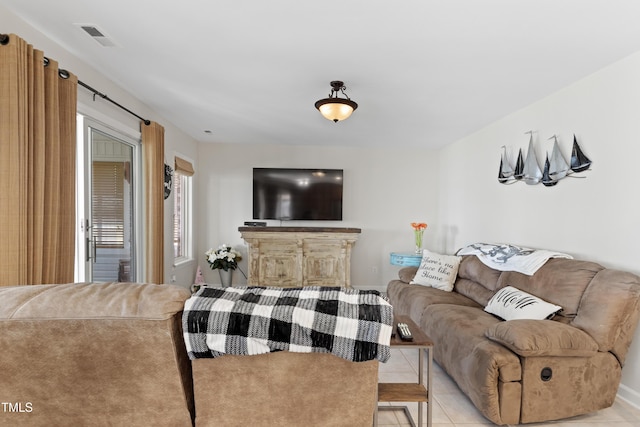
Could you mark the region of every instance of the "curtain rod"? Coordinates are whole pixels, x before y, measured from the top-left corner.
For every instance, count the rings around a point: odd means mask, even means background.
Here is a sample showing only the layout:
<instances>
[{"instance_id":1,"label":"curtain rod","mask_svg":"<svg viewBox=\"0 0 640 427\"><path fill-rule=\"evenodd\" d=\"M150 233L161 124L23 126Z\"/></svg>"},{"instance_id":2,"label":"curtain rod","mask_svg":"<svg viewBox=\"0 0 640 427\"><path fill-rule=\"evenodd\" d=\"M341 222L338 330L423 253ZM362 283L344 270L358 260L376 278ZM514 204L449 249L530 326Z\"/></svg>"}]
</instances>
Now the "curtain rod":
<instances>
[{"instance_id":1,"label":"curtain rod","mask_svg":"<svg viewBox=\"0 0 640 427\"><path fill-rule=\"evenodd\" d=\"M151 122L149 120L145 119L107 96L107 95L100 92L83 82L78 79L78 84L90 91L94 94L94 102L95 100L95 94L106 100L110 102L121 109L143 121L146 125L150 125ZM5 45L9 43L9 34L0 34L0 45ZM65 70L60 70L59 74L64 78L68 78L68 72ZM45 58L45 66L48 65L48 58Z\"/></svg>"},{"instance_id":2,"label":"curtain rod","mask_svg":"<svg viewBox=\"0 0 640 427\"><path fill-rule=\"evenodd\" d=\"M95 99L95 94L115 105L121 109L143 121L145 125L150 125L151 122L149 120L145 119L107 96L107 95L100 92L90 86L79 80L78 79L78 84L85 88L94 93L94 101Z\"/></svg>"}]
</instances>

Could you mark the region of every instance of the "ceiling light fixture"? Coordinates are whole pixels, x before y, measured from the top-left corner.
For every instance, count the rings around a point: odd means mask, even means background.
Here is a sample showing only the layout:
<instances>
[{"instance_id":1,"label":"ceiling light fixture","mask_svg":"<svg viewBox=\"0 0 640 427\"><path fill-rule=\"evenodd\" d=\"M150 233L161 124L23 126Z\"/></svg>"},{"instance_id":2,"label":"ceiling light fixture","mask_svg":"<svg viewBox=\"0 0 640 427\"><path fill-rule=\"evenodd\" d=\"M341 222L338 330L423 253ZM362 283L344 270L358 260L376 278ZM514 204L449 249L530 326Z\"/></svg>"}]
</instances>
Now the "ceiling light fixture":
<instances>
[{"instance_id":1,"label":"ceiling light fixture","mask_svg":"<svg viewBox=\"0 0 640 427\"><path fill-rule=\"evenodd\" d=\"M315 106L326 119L336 122L347 119L358 106L358 104L349 98L344 91L346 88L342 81L331 81L330 86L331 84L332 89L329 97L319 100L315 104ZM338 92L342 92L346 99L338 97Z\"/></svg>"}]
</instances>

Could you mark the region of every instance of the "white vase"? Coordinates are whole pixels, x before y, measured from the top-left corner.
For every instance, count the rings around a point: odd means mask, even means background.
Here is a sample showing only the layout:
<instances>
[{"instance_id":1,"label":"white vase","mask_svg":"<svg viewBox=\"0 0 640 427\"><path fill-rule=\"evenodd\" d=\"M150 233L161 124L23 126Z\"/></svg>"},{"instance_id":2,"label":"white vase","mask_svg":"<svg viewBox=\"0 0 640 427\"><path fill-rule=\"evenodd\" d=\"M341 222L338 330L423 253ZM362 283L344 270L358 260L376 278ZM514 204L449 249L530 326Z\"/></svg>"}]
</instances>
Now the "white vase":
<instances>
[{"instance_id":1,"label":"white vase","mask_svg":"<svg viewBox=\"0 0 640 427\"><path fill-rule=\"evenodd\" d=\"M222 286L225 287L231 287L232 285L233 273L233 269L229 269L225 271L224 269L218 269Z\"/></svg>"}]
</instances>

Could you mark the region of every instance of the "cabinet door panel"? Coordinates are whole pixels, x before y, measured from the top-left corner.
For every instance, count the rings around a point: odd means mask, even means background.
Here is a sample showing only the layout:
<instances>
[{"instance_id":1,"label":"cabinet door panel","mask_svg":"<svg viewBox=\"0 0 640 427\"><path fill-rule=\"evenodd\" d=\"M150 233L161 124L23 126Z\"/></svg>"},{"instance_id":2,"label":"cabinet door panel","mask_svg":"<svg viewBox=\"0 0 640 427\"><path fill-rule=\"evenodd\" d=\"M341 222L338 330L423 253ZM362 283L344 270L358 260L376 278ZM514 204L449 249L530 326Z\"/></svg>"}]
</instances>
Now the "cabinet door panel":
<instances>
[{"instance_id":1,"label":"cabinet door panel","mask_svg":"<svg viewBox=\"0 0 640 427\"><path fill-rule=\"evenodd\" d=\"M341 240L323 240L305 239L303 255L304 263L304 284L310 286L345 286L345 243Z\"/></svg>"},{"instance_id":2,"label":"cabinet door panel","mask_svg":"<svg viewBox=\"0 0 640 427\"><path fill-rule=\"evenodd\" d=\"M296 276L295 272L298 268L297 267L298 262L296 256L271 256L261 257L260 262L260 283L264 286L301 286L300 280Z\"/></svg>"},{"instance_id":3,"label":"cabinet door panel","mask_svg":"<svg viewBox=\"0 0 640 427\"><path fill-rule=\"evenodd\" d=\"M262 242L260 246L259 269L259 283L263 286L282 286L293 287L302 285L302 272L300 267L301 261L301 251L296 241L279 241L275 242Z\"/></svg>"}]
</instances>

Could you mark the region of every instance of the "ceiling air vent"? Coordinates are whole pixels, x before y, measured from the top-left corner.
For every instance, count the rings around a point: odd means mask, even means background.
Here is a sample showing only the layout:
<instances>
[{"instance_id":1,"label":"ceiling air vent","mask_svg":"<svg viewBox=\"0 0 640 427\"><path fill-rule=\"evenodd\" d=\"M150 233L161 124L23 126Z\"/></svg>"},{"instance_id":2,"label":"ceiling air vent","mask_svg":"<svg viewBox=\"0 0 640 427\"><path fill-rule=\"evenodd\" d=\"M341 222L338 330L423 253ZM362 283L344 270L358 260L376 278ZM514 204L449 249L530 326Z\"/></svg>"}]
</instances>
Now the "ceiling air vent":
<instances>
[{"instance_id":1,"label":"ceiling air vent","mask_svg":"<svg viewBox=\"0 0 640 427\"><path fill-rule=\"evenodd\" d=\"M110 37L105 34L105 32L100 29L95 25L91 24L74 24L82 30L102 46L105 47L116 47L117 45Z\"/></svg>"}]
</instances>

